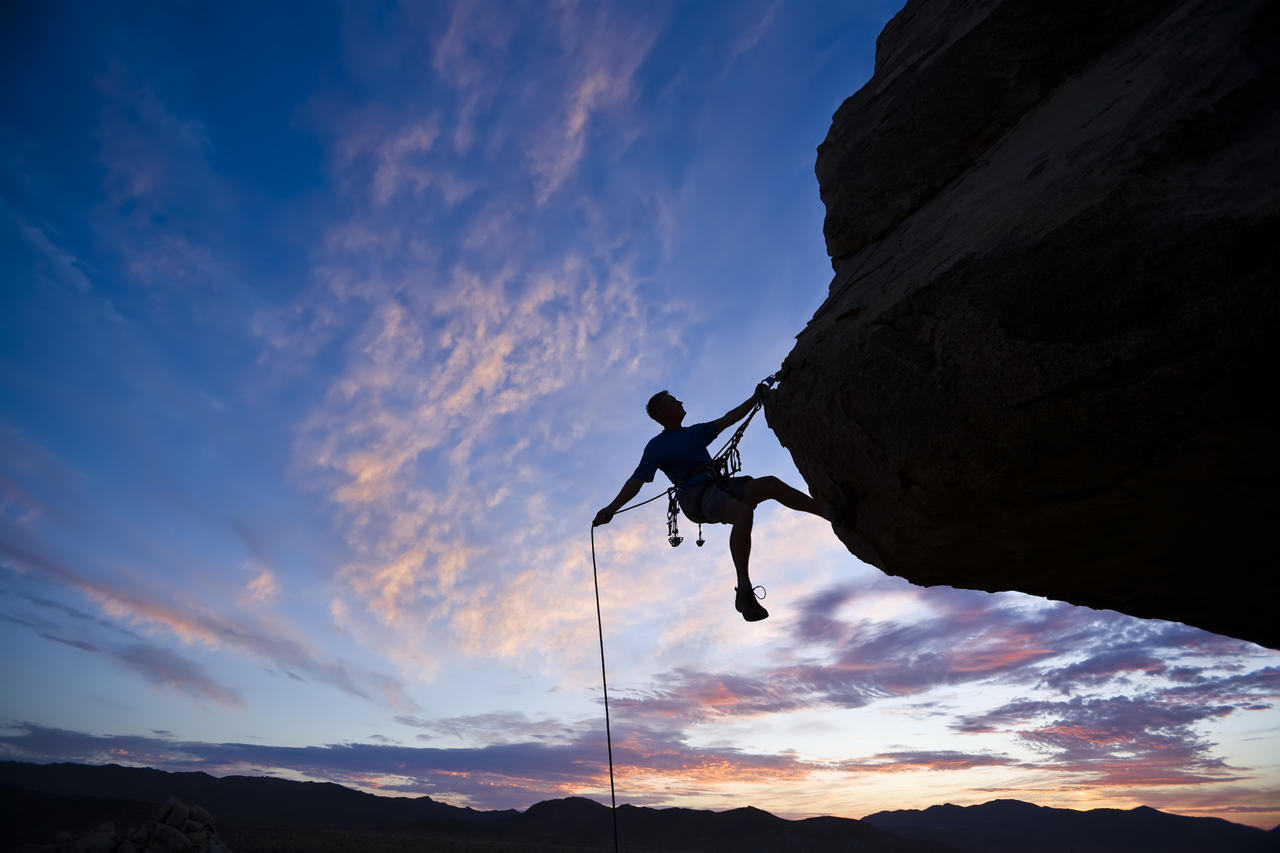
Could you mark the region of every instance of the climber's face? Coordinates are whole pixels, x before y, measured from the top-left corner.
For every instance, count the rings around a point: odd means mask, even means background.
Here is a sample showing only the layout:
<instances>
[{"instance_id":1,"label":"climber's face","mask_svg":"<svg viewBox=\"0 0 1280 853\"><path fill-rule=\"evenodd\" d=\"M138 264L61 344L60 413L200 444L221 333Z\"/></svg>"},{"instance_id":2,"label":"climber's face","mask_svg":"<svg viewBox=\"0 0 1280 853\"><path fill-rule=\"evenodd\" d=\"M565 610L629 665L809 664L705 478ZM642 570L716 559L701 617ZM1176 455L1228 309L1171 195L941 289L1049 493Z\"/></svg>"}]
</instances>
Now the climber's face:
<instances>
[{"instance_id":1,"label":"climber's face","mask_svg":"<svg viewBox=\"0 0 1280 853\"><path fill-rule=\"evenodd\" d=\"M658 421L665 426L679 426L686 414L683 403L669 393L660 397L657 409Z\"/></svg>"}]
</instances>

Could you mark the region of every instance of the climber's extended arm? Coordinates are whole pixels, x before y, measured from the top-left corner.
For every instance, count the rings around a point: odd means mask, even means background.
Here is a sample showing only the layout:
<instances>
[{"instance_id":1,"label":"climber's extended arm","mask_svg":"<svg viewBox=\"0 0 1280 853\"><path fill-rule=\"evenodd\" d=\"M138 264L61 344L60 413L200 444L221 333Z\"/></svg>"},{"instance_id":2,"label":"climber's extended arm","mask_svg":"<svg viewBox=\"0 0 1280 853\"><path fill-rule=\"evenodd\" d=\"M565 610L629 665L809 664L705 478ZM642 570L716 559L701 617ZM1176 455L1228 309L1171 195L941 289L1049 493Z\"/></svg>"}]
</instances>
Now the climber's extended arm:
<instances>
[{"instance_id":1,"label":"climber's extended arm","mask_svg":"<svg viewBox=\"0 0 1280 853\"><path fill-rule=\"evenodd\" d=\"M757 387L753 396L715 421L718 430L722 431L733 424L745 417L769 389L765 384L761 383Z\"/></svg>"},{"instance_id":2,"label":"climber's extended arm","mask_svg":"<svg viewBox=\"0 0 1280 853\"><path fill-rule=\"evenodd\" d=\"M630 477L623 485L615 499L597 513L593 521L593 526L608 524L616 512L620 508L637 495L643 486L643 481Z\"/></svg>"}]
</instances>

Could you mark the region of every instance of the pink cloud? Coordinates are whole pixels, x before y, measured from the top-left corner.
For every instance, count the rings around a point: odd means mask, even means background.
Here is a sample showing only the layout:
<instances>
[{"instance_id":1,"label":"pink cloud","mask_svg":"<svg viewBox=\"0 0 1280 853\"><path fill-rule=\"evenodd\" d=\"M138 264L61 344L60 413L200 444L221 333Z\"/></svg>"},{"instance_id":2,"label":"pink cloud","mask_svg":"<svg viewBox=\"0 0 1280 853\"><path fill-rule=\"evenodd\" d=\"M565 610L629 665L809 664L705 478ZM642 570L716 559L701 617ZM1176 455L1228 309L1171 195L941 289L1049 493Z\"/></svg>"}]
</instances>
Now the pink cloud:
<instances>
[{"instance_id":1,"label":"pink cloud","mask_svg":"<svg viewBox=\"0 0 1280 853\"><path fill-rule=\"evenodd\" d=\"M0 542L0 555L26 570L38 573L43 579L79 593L97 604L112 622L145 631L163 631L183 642L216 649L224 646L272 662L283 670L296 672L362 698L387 703L398 710L410 710L416 706L397 680L312 653L302 642L277 633L245 617L223 614L190 602L158 602L106 581L89 579L42 552L35 542L20 545L11 538ZM141 673L150 662L149 673L161 673L152 681L188 692L201 690L197 676L182 677L183 667L159 655L151 657L136 651L118 658ZM208 694L229 700L232 691L220 688ZM187 673L196 673L195 667L187 667Z\"/></svg>"}]
</instances>

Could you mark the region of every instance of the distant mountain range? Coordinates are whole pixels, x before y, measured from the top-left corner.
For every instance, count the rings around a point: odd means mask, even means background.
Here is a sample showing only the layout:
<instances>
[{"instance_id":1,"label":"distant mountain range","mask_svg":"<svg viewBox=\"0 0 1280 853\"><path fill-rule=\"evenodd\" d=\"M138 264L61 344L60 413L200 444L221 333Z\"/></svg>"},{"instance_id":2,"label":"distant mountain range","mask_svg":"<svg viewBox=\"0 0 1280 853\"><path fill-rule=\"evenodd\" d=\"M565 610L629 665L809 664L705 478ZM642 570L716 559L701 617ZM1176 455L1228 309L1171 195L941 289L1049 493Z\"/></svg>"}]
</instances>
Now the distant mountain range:
<instances>
[{"instance_id":1,"label":"distant mountain range","mask_svg":"<svg viewBox=\"0 0 1280 853\"><path fill-rule=\"evenodd\" d=\"M214 777L204 773L171 773L143 768L0 762L0 842L7 850L25 842L46 840L59 830L81 831L104 821L139 823L155 805L173 797L207 808L232 839L237 853L253 853L253 840L268 830L275 833L274 850L281 836L331 830L397 839L385 849L404 849L408 837L472 839L479 849L531 849L528 845L613 849L613 829L609 807L581 797L541 802L524 811L483 811L452 806L427 798L378 797L329 783L298 782L262 777ZM1280 827L1270 832L1213 818L1189 818L1142 807L1130 810L1097 809L1085 812L1042 807L1013 800L998 800L974 807L936 806L927 809L880 812L860 820L826 817L789 821L751 807L722 812L619 806L617 817L620 840L625 850L741 851L815 853L856 850L871 853L1070 853L1135 853L1280 851Z\"/></svg>"},{"instance_id":2,"label":"distant mountain range","mask_svg":"<svg viewBox=\"0 0 1280 853\"><path fill-rule=\"evenodd\" d=\"M1174 815L1143 806L1127 810L1113 809L1074 810L1045 807L1006 798L974 806L936 805L923 810L885 811L863 817L863 822L906 838L957 844L970 853L1006 853L1025 850L1040 853L1128 853L1132 851L1249 851L1280 850L1280 826L1267 831L1215 818L1199 818Z\"/></svg>"}]
</instances>

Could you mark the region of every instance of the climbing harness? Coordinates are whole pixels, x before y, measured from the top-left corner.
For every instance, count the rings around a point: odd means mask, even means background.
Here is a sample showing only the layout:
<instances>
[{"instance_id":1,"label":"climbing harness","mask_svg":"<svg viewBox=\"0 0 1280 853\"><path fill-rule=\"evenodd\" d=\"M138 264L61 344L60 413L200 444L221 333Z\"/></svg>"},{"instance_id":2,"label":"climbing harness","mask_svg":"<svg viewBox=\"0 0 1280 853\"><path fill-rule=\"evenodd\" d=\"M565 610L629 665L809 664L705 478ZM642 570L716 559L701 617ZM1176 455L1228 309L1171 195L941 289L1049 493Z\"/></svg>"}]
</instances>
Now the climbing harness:
<instances>
[{"instance_id":1,"label":"climbing harness","mask_svg":"<svg viewBox=\"0 0 1280 853\"><path fill-rule=\"evenodd\" d=\"M667 529L669 544L673 547L679 546L684 540L678 530L678 517L680 510L677 496L680 490L692 479L705 473L711 473L710 485L734 476L741 471L741 457L738 447L747 428L754 416L762 407L762 401L758 398L753 407L729 439L716 454L708 465L691 475L683 481L668 488ZM776 382L777 374L772 374L758 384L771 388ZM695 544L700 547L705 543L702 533L702 523L698 522L698 537ZM618 512L633 508L643 504L636 504L631 507L626 507Z\"/></svg>"},{"instance_id":2,"label":"climbing harness","mask_svg":"<svg viewBox=\"0 0 1280 853\"><path fill-rule=\"evenodd\" d=\"M711 483L736 475L741 469L741 460L738 446L751 420L762 405L762 400L757 399L754 406L726 443L703 470L696 472L680 484L671 486L665 493L668 498L667 524L668 528L668 540L673 548L684 542L678 531L677 518L679 511L677 496L679 489L693 477L708 471L712 473ZM594 522L590 534L593 575L601 662L602 692L605 715L611 802L611 810L615 853L620 850L618 836L616 796L610 720L607 690L607 679L597 564L594 541ZM620 508L614 514L631 510L652 502L664 495L660 493L642 501ZM777 382L777 374L772 374L760 383L770 388ZM700 548L704 543L701 527L699 522L697 544Z\"/></svg>"}]
</instances>

